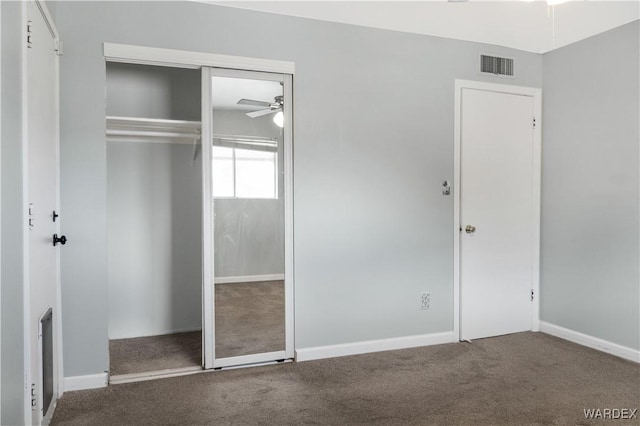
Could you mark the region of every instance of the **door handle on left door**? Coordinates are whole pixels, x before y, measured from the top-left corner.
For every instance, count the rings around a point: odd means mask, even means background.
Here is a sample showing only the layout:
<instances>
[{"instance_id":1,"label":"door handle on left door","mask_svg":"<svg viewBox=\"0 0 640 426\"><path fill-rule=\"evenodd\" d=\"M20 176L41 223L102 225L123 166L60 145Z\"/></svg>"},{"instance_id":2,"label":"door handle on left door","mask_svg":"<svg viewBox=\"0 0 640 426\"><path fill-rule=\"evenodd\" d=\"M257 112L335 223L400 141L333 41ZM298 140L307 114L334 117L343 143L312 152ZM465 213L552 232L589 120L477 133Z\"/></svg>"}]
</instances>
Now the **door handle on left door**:
<instances>
[{"instance_id":1,"label":"door handle on left door","mask_svg":"<svg viewBox=\"0 0 640 426\"><path fill-rule=\"evenodd\" d=\"M471 225L467 225L465 229L466 233L471 234L475 233L476 229L476 227Z\"/></svg>"},{"instance_id":2,"label":"door handle on left door","mask_svg":"<svg viewBox=\"0 0 640 426\"><path fill-rule=\"evenodd\" d=\"M59 237L57 236L59 235L55 234L53 236L53 244L54 248L59 242L61 245L65 245L67 241L66 236L63 235Z\"/></svg>"}]
</instances>

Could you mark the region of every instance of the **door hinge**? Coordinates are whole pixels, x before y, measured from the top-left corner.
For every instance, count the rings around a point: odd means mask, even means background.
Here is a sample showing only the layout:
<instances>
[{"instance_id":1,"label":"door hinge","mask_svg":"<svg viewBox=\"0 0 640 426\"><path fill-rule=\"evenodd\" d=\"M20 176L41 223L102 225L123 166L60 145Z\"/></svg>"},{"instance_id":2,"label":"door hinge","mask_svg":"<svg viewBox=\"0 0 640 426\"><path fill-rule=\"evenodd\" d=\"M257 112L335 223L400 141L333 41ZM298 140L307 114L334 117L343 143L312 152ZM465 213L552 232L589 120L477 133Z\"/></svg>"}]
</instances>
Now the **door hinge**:
<instances>
[{"instance_id":1,"label":"door hinge","mask_svg":"<svg viewBox=\"0 0 640 426\"><path fill-rule=\"evenodd\" d=\"M535 300L534 299L534 291L532 288L531 293L531 301Z\"/></svg>"},{"instance_id":2,"label":"door hinge","mask_svg":"<svg viewBox=\"0 0 640 426\"><path fill-rule=\"evenodd\" d=\"M532 119L532 123L534 130L536 127L536 117L533 117Z\"/></svg>"},{"instance_id":3,"label":"door hinge","mask_svg":"<svg viewBox=\"0 0 640 426\"><path fill-rule=\"evenodd\" d=\"M32 46L32 21L30 20L28 21L27 22L27 37L26 41L27 45L27 48L31 48Z\"/></svg>"},{"instance_id":4,"label":"door hinge","mask_svg":"<svg viewBox=\"0 0 640 426\"><path fill-rule=\"evenodd\" d=\"M33 229L34 225L34 221L33 214L34 216L33 209L33 203L30 203L29 206L28 210L28 214L29 218L28 219L28 223L29 229Z\"/></svg>"},{"instance_id":5,"label":"door hinge","mask_svg":"<svg viewBox=\"0 0 640 426\"><path fill-rule=\"evenodd\" d=\"M36 385L37 384L33 383L31 385L31 405L32 411L35 411L37 407L37 398Z\"/></svg>"}]
</instances>

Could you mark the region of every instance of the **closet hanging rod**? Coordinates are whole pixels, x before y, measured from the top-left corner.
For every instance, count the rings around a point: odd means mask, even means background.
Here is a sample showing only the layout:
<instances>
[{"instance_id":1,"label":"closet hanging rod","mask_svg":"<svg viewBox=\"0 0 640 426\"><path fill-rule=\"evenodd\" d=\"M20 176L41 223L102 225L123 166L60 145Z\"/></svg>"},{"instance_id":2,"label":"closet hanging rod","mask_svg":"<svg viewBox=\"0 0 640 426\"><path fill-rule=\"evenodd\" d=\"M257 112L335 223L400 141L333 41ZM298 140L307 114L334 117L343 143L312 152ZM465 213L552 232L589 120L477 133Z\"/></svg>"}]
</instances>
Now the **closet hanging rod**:
<instances>
[{"instance_id":1,"label":"closet hanging rod","mask_svg":"<svg viewBox=\"0 0 640 426\"><path fill-rule=\"evenodd\" d=\"M179 120L161 119L119 116L107 116L106 118L107 124L121 126L128 126L135 125L155 127L173 127L196 128L201 128L201 121Z\"/></svg>"},{"instance_id":2,"label":"closet hanging rod","mask_svg":"<svg viewBox=\"0 0 640 426\"><path fill-rule=\"evenodd\" d=\"M163 131L122 130L116 129L107 129L106 136L117 137L135 137L152 138L156 137L165 138L176 138L195 139L200 140L200 132L186 133ZM271 138L259 138L237 137L226 135L222 136L214 135L212 139L215 140L249 144L266 145L277 145L277 139Z\"/></svg>"},{"instance_id":3,"label":"closet hanging rod","mask_svg":"<svg viewBox=\"0 0 640 426\"><path fill-rule=\"evenodd\" d=\"M277 144L277 139L273 138L256 136L228 135L214 134L213 139L215 140L245 143L268 144L274 145Z\"/></svg>"},{"instance_id":4,"label":"closet hanging rod","mask_svg":"<svg viewBox=\"0 0 640 426\"><path fill-rule=\"evenodd\" d=\"M108 129L106 133L107 136L138 137L154 137L177 138L185 138L194 139L192 138L200 139L200 135L199 132L187 133L174 132L166 131L152 131L122 130Z\"/></svg>"}]
</instances>

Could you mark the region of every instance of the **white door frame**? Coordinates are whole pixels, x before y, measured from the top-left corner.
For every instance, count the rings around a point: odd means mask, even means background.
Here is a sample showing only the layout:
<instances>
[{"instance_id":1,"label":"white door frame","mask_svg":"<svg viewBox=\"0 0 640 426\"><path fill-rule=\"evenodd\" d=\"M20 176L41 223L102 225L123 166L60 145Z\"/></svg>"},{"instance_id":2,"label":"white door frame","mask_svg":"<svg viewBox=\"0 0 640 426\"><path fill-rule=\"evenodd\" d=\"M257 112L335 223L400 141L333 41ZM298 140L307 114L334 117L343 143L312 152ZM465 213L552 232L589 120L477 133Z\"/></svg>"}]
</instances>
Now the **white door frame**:
<instances>
[{"instance_id":1,"label":"white door frame","mask_svg":"<svg viewBox=\"0 0 640 426\"><path fill-rule=\"evenodd\" d=\"M103 43L104 54L106 62L118 62L183 68L202 69L202 108L204 112L210 104L211 68L276 73L287 75L292 79L295 71L295 66L293 62L170 49L112 43ZM212 199L212 188L208 178L211 174L211 162L204 159L211 158L211 147L203 143L202 148L203 167L202 171L203 217L203 285L202 289L203 307L203 333L208 335L203 344L203 368L208 369L214 368L214 337L213 332L214 304L213 279L214 275L213 254L213 229L210 219L213 213L212 204L204 201ZM292 282L286 296L285 317L287 317L285 335L286 346L283 358L294 358L294 304L293 232L293 160L291 144L293 137L293 125L285 126L285 138L291 145L285 147L285 274ZM201 140L211 140L211 119L207 114L203 114L201 125ZM260 354L247 358L243 358L244 362L251 363L263 362L263 357L274 358L268 354ZM235 364L237 360L229 358L216 364L215 368ZM285 119L292 123L291 107L284 106ZM285 97L292 99L292 93L285 93Z\"/></svg>"},{"instance_id":2,"label":"white door frame","mask_svg":"<svg viewBox=\"0 0 640 426\"><path fill-rule=\"evenodd\" d=\"M202 364L204 369L214 368L215 336L215 325L214 320L215 316L214 283L215 272L214 267L214 228L212 219L214 212L212 182L210 178L212 174L212 148L211 144L203 142L212 140L212 114L206 113L212 105L212 81L211 68L203 67L201 75L201 144L202 168L202 258L203 264L202 289Z\"/></svg>"},{"instance_id":3,"label":"white door frame","mask_svg":"<svg viewBox=\"0 0 640 426\"><path fill-rule=\"evenodd\" d=\"M454 252L454 269L453 273L454 295L454 336L461 339L460 330L460 230L462 225L460 221L460 212L461 202L460 198L461 160L461 115L462 99L461 95L463 89L473 89L524 96L533 97L534 113L536 121L533 138L533 216L534 220L533 228L532 283L534 298L532 305L532 331L539 331L539 318L540 294L539 287L540 246L541 160L541 89L529 87L507 85L456 79L455 84L454 156L454 184L453 188L454 200L454 226L453 230Z\"/></svg>"},{"instance_id":4,"label":"white door frame","mask_svg":"<svg viewBox=\"0 0 640 426\"><path fill-rule=\"evenodd\" d=\"M22 2L21 9L22 30L21 39L22 46L21 53L21 86L22 142L23 207L23 321L24 381L24 416L25 424L33 424L34 415L31 406L31 385L34 381L31 369L31 344L30 337L34 327L31 322L30 277L29 270L30 260L29 229L28 225L29 213L29 157L28 148L29 144L28 123L28 94L27 27L27 2ZM51 403L49 416L34 414L37 419L48 422L56 404L56 399L63 395L64 387L61 299L60 252L56 250L56 306L53 312L57 361L56 366L57 372L54 393L54 399ZM56 156L56 185L57 191L55 204L56 212L60 212L60 192L59 188L60 178L59 122L60 118L59 97L60 93L59 68L59 60L56 56L55 67L55 95L58 102L54 110L56 126L54 139ZM58 51L59 57L61 42L55 23L44 1L40 0L28 0L34 3L40 12L51 33ZM56 222L56 231L60 233L59 222ZM40 395L42 389L38 387Z\"/></svg>"},{"instance_id":5,"label":"white door frame","mask_svg":"<svg viewBox=\"0 0 640 426\"><path fill-rule=\"evenodd\" d=\"M0 140L2 133L2 101L1 103L2 95L2 56L0 53ZM2 362L2 356L0 350L0 383L2 383L2 372L1 368ZM1 386L0 387L0 422L2 418L2 412L1 405L2 397ZM1 243L0 245L0 278L1 276L1 266L2 261ZM0 319L1 317L1 305L2 307L1 290L0 292ZM0 26L2 21L2 8L0 5ZM2 38L1 34L2 32L0 29L0 46L2 46ZM1 326L0 329L0 347L2 340ZM0 165L1 163L1 153L2 149L0 144ZM1 208L0 211L0 223L2 223L1 217L2 219ZM2 241L1 232L0 228L0 241ZM1 177L0 175L0 189L1 187ZM0 191L0 201L1 199L1 188Z\"/></svg>"}]
</instances>

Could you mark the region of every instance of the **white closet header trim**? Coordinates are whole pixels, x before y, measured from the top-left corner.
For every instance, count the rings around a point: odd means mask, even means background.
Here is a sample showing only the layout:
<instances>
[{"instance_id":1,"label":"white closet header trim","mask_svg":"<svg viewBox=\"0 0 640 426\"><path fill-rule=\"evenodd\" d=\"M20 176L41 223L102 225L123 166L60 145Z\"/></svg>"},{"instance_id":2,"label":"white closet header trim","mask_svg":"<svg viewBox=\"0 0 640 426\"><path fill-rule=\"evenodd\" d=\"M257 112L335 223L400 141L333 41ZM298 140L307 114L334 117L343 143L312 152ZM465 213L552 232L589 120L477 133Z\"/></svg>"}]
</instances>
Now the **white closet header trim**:
<instances>
[{"instance_id":1,"label":"white closet header trim","mask_svg":"<svg viewBox=\"0 0 640 426\"><path fill-rule=\"evenodd\" d=\"M112 43L104 43L104 54L106 61L164 66L198 69L202 67L210 67L289 74L293 75L295 70L295 62L246 57L170 49Z\"/></svg>"}]
</instances>

